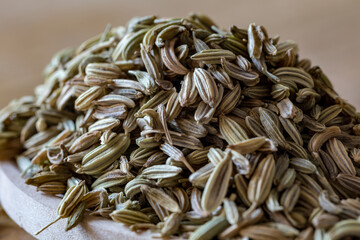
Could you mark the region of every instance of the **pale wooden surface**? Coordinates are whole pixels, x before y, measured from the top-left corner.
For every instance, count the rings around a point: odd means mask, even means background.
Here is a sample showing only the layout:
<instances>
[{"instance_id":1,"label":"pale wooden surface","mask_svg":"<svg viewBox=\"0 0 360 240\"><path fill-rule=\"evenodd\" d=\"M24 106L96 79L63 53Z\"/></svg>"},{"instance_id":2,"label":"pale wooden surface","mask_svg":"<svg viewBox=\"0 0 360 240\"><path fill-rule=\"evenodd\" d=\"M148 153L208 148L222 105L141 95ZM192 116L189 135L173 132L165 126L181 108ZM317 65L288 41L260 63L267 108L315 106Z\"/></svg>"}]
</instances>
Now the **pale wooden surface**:
<instances>
[{"instance_id":1,"label":"pale wooden surface","mask_svg":"<svg viewBox=\"0 0 360 240\"><path fill-rule=\"evenodd\" d=\"M0 201L3 207L11 218L29 233L33 234L57 218L56 210L61 198L45 195L37 192L35 187L29 186L24 183L24 179L20 178L20 173L16 166L11 161L0 161ZM47 240L51 239L72 240L112 240L116 239L129 240L143 240L150 239L155 235L148 232L143 232L137 234L124 225L101 217L89 216L85 216L82 222L76 227L66 232L64 231L67 219L63 219L54 224L37 236L37 238ZM30 238L21 238L25 240ZM157 237L159 240L159 233Z\"/></svg>"},{"instance_id":2,"label":"pale wooden surface","mask_svg":"<svg viewBox=\"0 0 360 240\"><path fill-rule=\"evenodd\" d=\"M16 225L6 214L3 210L0 210L0 240L16 240L14 239L21 240L33 240L35 239L31 236L25 231Z\"/></svg>"},{"instance_id":3,"label":"pale wooden surface","mask_svg":"<svg viewBox=\"0 0 360 240\"><path fill-rule=\"evenodd\" d=\"M185 16L191 12L200 12L210 15L221 27L228 28L231 23L244 28L251 22L264 25L272 36L279 34L282 40L289 39L295 40L300 45L300 57L312 59L313 65L320 65L333 82L338 92L356 106L360 108L360 79L360 62L358 58L360 54L360 1L354 0L303 0L299 1L281 0L242 1L238 0L182 0L178 1L160 0L141 1L137 0L100 0L63 0L59 1L37 0L0 0L0 107L5 106L12 98L16 98L26 94L32 94L35 86L43 81L41 74L43 67L47 64L54 53L62 48L70 46L76 47L84 40L103 31L107 23L111 23L115 26L124 24L133 16L140 16L154 14L161 16Z\"/></svg>"}]
</instances>

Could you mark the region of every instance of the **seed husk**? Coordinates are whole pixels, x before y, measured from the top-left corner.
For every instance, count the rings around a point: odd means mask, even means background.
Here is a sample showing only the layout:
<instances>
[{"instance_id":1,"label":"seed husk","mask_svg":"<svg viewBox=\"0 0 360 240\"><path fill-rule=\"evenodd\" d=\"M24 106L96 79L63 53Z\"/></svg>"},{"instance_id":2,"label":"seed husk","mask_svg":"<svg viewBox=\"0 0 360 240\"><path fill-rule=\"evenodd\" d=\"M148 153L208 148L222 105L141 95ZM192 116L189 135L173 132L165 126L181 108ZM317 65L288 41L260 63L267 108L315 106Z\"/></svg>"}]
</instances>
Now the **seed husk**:
<instances>
[{"instance_id":1,"label":"seed husk","mask_svg":"<svg viewBox=\"0 0 360 240\"><path fill-rule=\"evenodd\" d=\"M157 165L144 169L142 173L140 174L146 178L151 179L166 178L170 178L175 176L179 174L182 170L181 168L175 166L165 165Z\"/></svg>"},{"instance_id":2,"label":"seed husk","mask_svg":"<svg viewBox=\"0 0 360 240\"><path fill-rule=\"evenodd\" d=\"M336 178L337 180L341 185L342 186L347 189L354 193L359 194L360 193L360 189L359 185L360 181L360 177L355 176L351 175L345 174L340 173Z\"/></svg>"},{"instance_id":3,"label":"seed husk","mask_svg":"<svg viewBox=\"0 0 360 240\"><path fill-rule=\"evenodd\" d=\"M177 212L177 213L181 212L180 207L179 207L177 202L174 200L161 189L153 188L150 187L146 185L144 185L140 188L147 198L151 198L152 200L157 202L159 205L172 212Z\"/></svg>"},{"instance_id":4,"label":"seed husk","mask_svg":"<svg viewBox=\"0 0 360 240\"><path fill-rule=\"evenodd\" d=\"M195 103L196 99L198 95L198 91L195 84L193 76L193 72L188 72L184 77L179 94L179 101L181 106L184 107L188 106Z\"/></svg>"},{"instance_id":5,"label":"seed husk","mask_svg":"<svg viewBox=\"0 0 360 240\"><path fill-rule=\"evenodd\" d=\"M129 225L136 223L149 223L150 221L149 217L145 214L139 211L137 211L126 209L119 209L121 210L116 210L111 213L110 216L114 221L123 223Z\"/></svg>"},{"instance_id":6,"label":"seed husk","mask_svg":"<svg viewBox=\"0 0 360 240\"><path fill-rule=\"evenodd\" d=\"M255 138L250 138L252 139L245 140L234 145L229 145L228 148L237 152L241 154L244 154L251 153L257 150L262 147L265 143L266 139L265 137L259 137Z\"/></svg>"},{"instance_id":7,"label":"seed husk","mask_svg":"<svg viewBox=\"0 0 360 240\"><path fill-rule=\"evenodd\" d=\"M115 138L108 143L100 146L96 148L84 156L82 162L81 171L88 174L99 174L115 161L120 155L126 151L130 144L130 140L128 135L122 134L118 134Z\"/></svg>"},{"instance_id":8,"label":"seed husk","mask_svg":"<svg viewBox=\"0 0 360 240\"><path fill-rule=\"evenodd\" d=\"M199 68L195 68L194 74L193 75L195 84L200 96L204 102L210 106L210 107L214 107L215 106L216 98L215 98L218 94L218 89L216 85L215 81L209 72L203 69Z\"/></svg>"},{"instance_id":9,"label":"seed husk","mask_svg":"<svg viewBox=\"0 0 360 240\"><path fill-rule=\"evenodd\" d=\"M267 134L269 135L270 139L274 141L281 146L287 149L289 149L291 148L287 142L286 143L285 137L284 137L276 123L271 116L269 110L265 110L261 108L259 109L260 115L260 119L263 126Z\"/></svg>"},{"instance_id":10,"label":"seed husk","mask_svg":"<svg viewBox=\"0 0 360 240\"><path fill-rule=\"evenodd\" d=\"M220 118L219 129L220 127L220 132L225 139L228 143L234 145L240 142L244 141L248 139L248 137L244 129L235 121L228 117L224 115L221 115Z\"/></svg>"},{"instance_id":11,"label":"seed husk","mask_svg":"<svg viewBox=\"0 0 360 240\"><path fill-rule=\"evenodd\" d=\"M275 163L273 155L269 154L260 162L250 180L247 193L249 199L252 203L252 209L256 208L258 205L263 203L266 199L271 190L271 186L275 175Z\"/></svg>"},{"instance_id":12,"label":"seed husk","mask_svg":"<svg viewBox=\"0 0 360 240\"><path fill-rule=\"evenodd\" d=\"M345 174L353 175L357 174L354 166L350 158L349 157L345 147L342 142L335 138L331 138L328 142L326 146L327 147L327 151L334 160L340 171L341 172Z\"/></svg>"},{"instance_id":13,"label":"seed husk","mask_svg":"<svg viewBox=\"0 0 360 240\"><path fill-rule=\"evenodd\" d=\"M205 224L196 229L196 231L191 234L189 239L192 240L209 240L211 239L218 234L223 230L229 225L225 217L218 216L209 221Z\"/></svg>"},{"instance_id":14,"label":"seed husk","mask_svg":"<svg viewBox=\"0 0 360 240\"><path fill-rule=\"evenodd\" d=\"M202 208L207 212L211 212L215 210L224 200L232 171L231 153L227 152L224 157L219 164L215 167L206 184L202 198L201 203Z\"/></svg>"},{"instance_id":15,"label":"seed husk","mask_svg":"<svg viewBox=\"0 0 360 240\"><path fill-rule=\"evenodd\" d=\"M270 227L258 225L253 225L255 226L250 226L240 230L240 234L245 237L248 237L252 239L257 239L261 240L270 239L276 240L274 239L287 239L286 237L280 230Z\"/></svg>"},{"instance_id":16,"label":"seed husk","mask_svg":"<svg viewBox=\"0 0 360 240\"><path fill-rule=\"evenodd\" d=\"M234 60L236 57L234 53L228 50L218 49L205 49L191 56L191 58L192 60L201 61L207 64L219 64L222 57L228 60Z\"/></svg>"}]
</instances>

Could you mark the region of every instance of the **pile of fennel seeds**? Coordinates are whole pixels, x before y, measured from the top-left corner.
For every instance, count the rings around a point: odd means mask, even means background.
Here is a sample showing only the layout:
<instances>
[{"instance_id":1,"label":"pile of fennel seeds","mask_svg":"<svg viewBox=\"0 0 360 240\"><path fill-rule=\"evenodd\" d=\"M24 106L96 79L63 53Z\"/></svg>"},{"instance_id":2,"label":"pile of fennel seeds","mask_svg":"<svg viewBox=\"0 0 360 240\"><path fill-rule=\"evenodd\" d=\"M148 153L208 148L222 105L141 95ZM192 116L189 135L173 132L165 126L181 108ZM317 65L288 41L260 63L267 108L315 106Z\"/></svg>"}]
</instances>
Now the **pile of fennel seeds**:
<instances>
[{"instance_id":1,"label":"pile of fennel seeds","mask_svg":"<svg viewBox=\"0 0 360 240\"><path fill-rule=\"evenodd\" d=\"M135 231L151 230L154 234L194 239L248 239L342 239L348 236L360 236L360 223L357 219L360 214L360 136L359 116L354 107L339 97L328 79L319 67L313 67L308 59L299 59L297 44L291 41L280 42L278 37L269 37L264 27L252 24L245 30L232 25L229 32L222 30L208 17L197 13L185 18L159 19L153 16L132 19L126 27L106 28L105 32L84 42L76 49L66 49L55 55L45 70L45 83L36 88L34 97L26 97L13 101L1 111L0 147L4 157L20 152L16 158L27 184L34 185L42 192L63 197L57 211L58 219L68 218L66 229L71 229L81 221L84 212L105 217L125 224Z\"/></svg>"}]
</instances>

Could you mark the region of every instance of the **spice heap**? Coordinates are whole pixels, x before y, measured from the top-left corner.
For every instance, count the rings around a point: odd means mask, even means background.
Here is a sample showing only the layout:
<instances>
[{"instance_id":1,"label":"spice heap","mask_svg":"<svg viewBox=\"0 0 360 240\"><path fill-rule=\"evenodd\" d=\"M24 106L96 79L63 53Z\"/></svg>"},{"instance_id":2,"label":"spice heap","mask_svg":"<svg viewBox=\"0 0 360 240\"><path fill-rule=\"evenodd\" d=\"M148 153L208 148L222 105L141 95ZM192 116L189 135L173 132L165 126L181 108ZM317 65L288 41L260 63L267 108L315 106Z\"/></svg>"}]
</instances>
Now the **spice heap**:
<instances>
[{"instance_id":1,"label":"spice heap","mask_svg":"<svg viewBox=\"0 0 360 240\"><path fill-rule=\"evenodd\" d=\"M299 59L297 44L291 41L280 42L278 37L269 37L264 27L252 24L245 30L232 25L229 32L222 30L207 16L194 14L187 18L160 19L152 16L131 19L126 27L106 28L105 32L84 42L76 49L66 49L56 54L44 71L45 83L36 88L34 97L25 97L10 103L1 113L1 148L13 153L22 148L16 159L27 183L48 194L64 196L57 210L59 218L68 218L66 229L74 227L80 220L85 211L126 224L134 231L149 230L164 236L176 235L184 238L199 239L246 237L253 239L311 239L315 236L327 239L338 239L348 236L360 236L360 222L356 219L360 214L360 118L354 107L338 96L329 80L319 67L313 67L308 59Z\"/></svg>"}]
</instances>

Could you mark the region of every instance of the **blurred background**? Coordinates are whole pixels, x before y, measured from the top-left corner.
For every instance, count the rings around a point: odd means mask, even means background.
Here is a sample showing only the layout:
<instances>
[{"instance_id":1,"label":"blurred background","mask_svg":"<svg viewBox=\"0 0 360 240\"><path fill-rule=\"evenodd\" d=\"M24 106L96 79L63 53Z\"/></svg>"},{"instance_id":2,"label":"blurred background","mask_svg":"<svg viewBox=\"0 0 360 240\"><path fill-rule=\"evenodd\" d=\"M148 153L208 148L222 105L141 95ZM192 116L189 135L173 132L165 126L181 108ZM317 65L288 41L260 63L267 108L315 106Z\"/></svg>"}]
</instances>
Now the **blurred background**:
<instances>
[{"instance_id":1,"label":"blurred background","mask_svg":"<svg viewBox=\"0 0 360 240\"><path fill-rule=\"evenodd\" d=\"M115 1L105 0L63 0L59 1L37 0L25 0L21 1L7 0L0 0L0 107L4 107L11 99L20 97L27 94L32 94L35 86L43 82L42 73L43 68L50 60L53 54L65 47L76 47L85 40L103 31L109 22L114 26L123 25L133 16L155 15L162 16L185 16L192 12L197 12L209 15L220 26L227 29L232 23L245 29L251 21L265 26L271 36L279 34L282 40L291 39L299 43L301 58L308 58L312 60L313 65L319 65L333 82L337 91L346 99L360 109L360 43L360 1L354 0L312 0L292 1L284 0L260 1L222 0L218 1L204 0L181 0L177 1L157 0L146 1L132 0L119 0Z\"/></svg>"}]
</instances>

